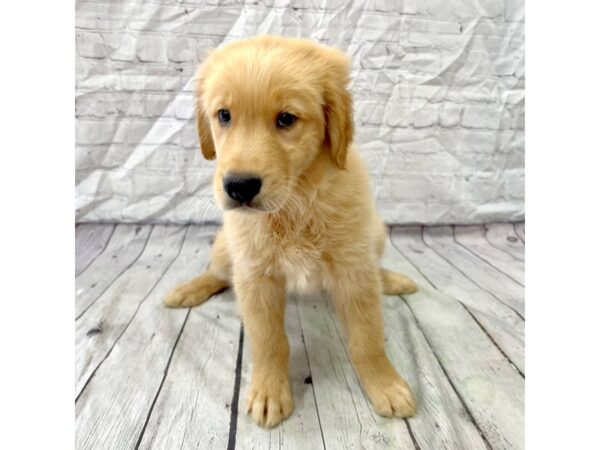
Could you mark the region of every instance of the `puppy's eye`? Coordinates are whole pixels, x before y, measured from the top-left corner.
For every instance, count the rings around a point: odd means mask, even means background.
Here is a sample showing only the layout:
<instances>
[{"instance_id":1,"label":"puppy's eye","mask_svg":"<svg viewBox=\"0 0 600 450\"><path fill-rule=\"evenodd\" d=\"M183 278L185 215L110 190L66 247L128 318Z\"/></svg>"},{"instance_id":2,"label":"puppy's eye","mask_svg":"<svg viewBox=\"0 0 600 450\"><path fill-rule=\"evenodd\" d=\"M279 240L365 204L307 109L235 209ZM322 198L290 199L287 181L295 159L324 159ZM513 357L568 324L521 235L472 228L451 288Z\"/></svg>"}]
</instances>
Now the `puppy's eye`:
<instances>
[{"instance_id":1,"label":"puppy's eye","mask_svg":"<svg viewBox=\"0 0 600 450\"><path fill-rule=\"evenodd\" d=\"M225 109L220 109L218 112L218 119L221 124L226 125L231 121L231 115L229 110Z\"/></svg>"},{"instance_id":2,"label":"puppy's eye","mask_svg":"<svg viewBox=\"0 0 600 450\"><path fill-rule=\"evenodd\" d=\"M292 125L297 119L297 117L290 113L284 112L278 115L276 122L276 126L279 128L286 128Z\"/></svg>"}]
</instances>

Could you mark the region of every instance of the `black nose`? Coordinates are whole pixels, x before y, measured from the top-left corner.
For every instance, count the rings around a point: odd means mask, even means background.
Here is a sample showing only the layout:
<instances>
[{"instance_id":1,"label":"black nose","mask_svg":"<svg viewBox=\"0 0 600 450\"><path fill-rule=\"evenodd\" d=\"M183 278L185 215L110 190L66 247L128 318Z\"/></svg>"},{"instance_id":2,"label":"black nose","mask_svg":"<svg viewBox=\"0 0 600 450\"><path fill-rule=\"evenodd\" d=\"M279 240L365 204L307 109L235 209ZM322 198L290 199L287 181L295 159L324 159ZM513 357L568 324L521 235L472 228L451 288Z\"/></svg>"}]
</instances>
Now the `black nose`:
<instances>
[{"instance_id":1,"label":"black nose","mask_svg":"<svg viewBox=\"0 0 600 450\"><path fill-rule=\"evenodd\" d=\"M261 188L261 179L256 177L245 175L232 175L234 174L225 176L223 181L224 185L224 189L231 198L241 203L249 203L259 192Z\"/></svg>"}]
</instances>

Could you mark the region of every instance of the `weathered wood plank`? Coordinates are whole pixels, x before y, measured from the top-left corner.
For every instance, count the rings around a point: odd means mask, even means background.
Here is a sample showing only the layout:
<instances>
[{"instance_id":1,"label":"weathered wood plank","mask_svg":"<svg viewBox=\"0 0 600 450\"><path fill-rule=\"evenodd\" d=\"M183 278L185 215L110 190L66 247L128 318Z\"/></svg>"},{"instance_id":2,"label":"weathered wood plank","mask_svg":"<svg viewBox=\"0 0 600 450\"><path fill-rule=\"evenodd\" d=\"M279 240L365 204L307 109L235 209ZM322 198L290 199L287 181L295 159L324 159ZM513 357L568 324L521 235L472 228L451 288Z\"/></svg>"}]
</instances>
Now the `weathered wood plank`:
<instances>
[{"instance_id":1,"label":"weathered wood plank","mask_svg":"<svg viewBox=\"0 0 600 450\"><path fill-rule=\"evenodd\" d=\"M524 380L459 302L434 289L415 267L399 253L387 246L383 264L389 268L406 274L415 280L419 286L419 291L406 297L406 301L426 339L457 393L472 416L491 447L495 449L507 449L524 448Z\"/></svg>"},{"instance_id":2,"label":"weathered wood plank","mask_svg":"<svg viewBox=\"0 0 600 450\"><path fill-rule=\"evenodd\" d=\"M391 448L415 448L405 421L398 419L388 419L380 417L373 412L367 399L360 386L358 378L350 361L340 334L333 317L332 306L323 296L311 296L298 299L297 303L308 356L324 440L327 448L335 449L378 448L384 446ZM399 366L400 371L405 367Z\"/></svg>"},{"instance_id":3,"label":"weathered wood plank","mask_svg":"<svg viewBox=\"0 0 600 450\"><path fill-rule=\"evenodd\" d=\"M191 315L190 310L182 309L168 309L162 303L165 295L176 284L200 271L206 262L210 239L215 231L204 228L190 229L183 243L184 233L181 228L169 227L162 239L167 247L175 247L178 255L172 264L162 268L161 273L154 270L146 277L146 284L158 283L147 297L138 295L130 296L129 302L139 304L139 309L106 359L95 373L76 403L76 449L100 448L121 449L131 449L142 441L152 418L152 413L171 368L175 353L186 323ZM209 429L212 422L218 429L213 436L221 436L220 417L227 416L226 406L216 399L221 407L214 410L196 411L212 421L203 425ZM220 355L220 361L235 358L235 341L231 344L227 341L227 350L215 349ZM177 364L195 364L199 357L198 353L186 354L182 352L177 358ZM174 438L181 437L181 429L184 425L180 423ZM203 312L198 310L197 314L215 313L210 307ZM172 377L171 392L178 387ZM155 439L159 434L154 424L152 429ZM177 373L181 374L184 369L178 366ZM209 349L212 342L205 341ZM170 412L161 409L163 415ZM225 367L232 368L229 361ZM177 419L173 416L170 425ZM168 429L159 433L169 433ZM214 323L215 328L222 325ZM162 251L164 259L166 249ZM119 309L125 309L122 303ZM232 355L228 359L223 355ZM157 247L152 253L156 255ZM160 420L157 425L162 427Z\"/></svg>"},{"instance_id":4,"label":"weathered wood plank","mask_svg":"<svg viewBox=\"0 0 600 450\"><path fill-rule=\"evenodd\" d=\"M154 226L145 249L140 258L115 281L75 324L75 345L76 391L78 395L93 372L111 350L136 313L140 304L150 293L180 251L185 231L185 227L163 226Z\"/></svg>"},{"instance_id":5,"label":"weathered wood plank","mask_svg":"<svg viewBox=\"0 0 600 450\"><path fill-rule=\"evenodd\" d=\"M486 449L486 444L477 427L454 390L418 326L405 301L398 297L384 296L382 301L386 330L386 347L391 360L396 367L401 368L401 373L413 388L418 400L418 411L416 416L408 420L416 441L421 449Z\"/></svg>"},{"instance_id":6,"label":"weathered wood plank","mask_svg":"<svg viewBox=\"0 0 600 450\"><path fill-rule=\"evenodd\" d=\"M521 241L525 244L525 222L521 222L519 223L515 223L514 226L515 232Z\"/></svg>"},{"instance_id":7,"label":"weathered wood plank","mask_svg":"<svg viewBox=\"0 0 600 450\"><path fill-rule=\"evenodd\" d=\"M286 331L288 335L291 355L290 366L290 380L295 408L291 416L279 426L270 430L265 430L258 427L246 412L246 399L251 380L251 359L249 342L245 340L242 373L242 379L238 410L236 447L240 449L296 449L300 450L324 448L315 400L315 395L310 378L311 374L308 364L307 355L303 340L302 333L295 296L289 296L287 301L286 316Z\"/></svg>"},{"instance_id":8,"label":"weathered wood plank","mask_svg":"<svg viewBox=\"0 0 600 450\"><path fill-rule=\"evenodd\" d=\"M454 227L454 239L461 245L468 249L490 265L505 274L519 284L524 285L524 263L515 259L510 255L492 246L485 238L483 226L477 225L472 226L458 226Z\"/></svg>"},{"instance_id":9,"label":"weathered wood plank","mask_svg":"<svg viewBox=\"0 0 600 450\"><path fill-rule=\"evenodd\" d=\"M426 245L431 248L478 286L503 303L517 311L523 318L525 314L524 288L506 275L488 265L470 251L457 243L454 239L451 227L439 227L424 227L423 232L423 239Z\"/></svg>"},{"instance_id":10,"label":"weathered wood plank","mask_svg":"<svg viewBox=\"0 0 600 450\"><path fill-rule=\"evenodd\" d=\"M76 298L75 309L76 317L79 318L102 294L111 284L139 258L148 240L152 226L144 225L119 224L116 228L108 245L102 254L96 258L89 268L75 280L76 290Z\"/></svg>"},{"instance_id":11,"label":"weathered wood plank","mask_svg":"<svg viewBox=\"0 0 600 450\"><path fill-rule=\"evenodd\" d=\"M436 289L462 303L503 351L520 372L524 374L525 366L524 320L515 309L509 307L479 287L423 242L421 227L394 227L391 232L392 245L405 256Z\"/></svg>"},{"instance_id":12,"label":"weathered wood plank","mask_svg":"<svg viewBox=\"0 0 600 450\"><path fill-rule=\"evenodd\" d=\"M228 291L211 299L206 303L192 310L175 351L166 377L141 442L140 448L165 449L227 448L230 426L231 403L234 386L237 354L240 328L240 321L235 309L235 300L232 292ZM185 267L182 263L185 258L186 249L172 268L178 272L175 285L197 275L199 271L193 269L199 258L186 258L189 264ZM184 245L193 247L193 242L188 239ZM196 228L189 231L196 233Z\"/></svg>"},{"instance_id":13,"label":"weathered wood plank","mask_svg":"<svg viewBox=\"0 0 600 450\"><path fill-rule=\"evenodd\" d=\"M76 249L75 262L75 273L77 277L86 270L95 258L103 252L115 228L115 224L80 224L76 226L75 235L75 245Z\"/></svg>"},{"instance_id":14,"label":"weathered wood plank","mask_svg":"<svg viewBox=\"0 0 600 450\"><path fill-rule=\"evenodd\" d=\"M514 226L512 223L493 223L484 225L485 235L486 238L491 245L509 254L519 261L525 261L525 247L523 243L516 234Z\"/></svg>"}]
</instances>

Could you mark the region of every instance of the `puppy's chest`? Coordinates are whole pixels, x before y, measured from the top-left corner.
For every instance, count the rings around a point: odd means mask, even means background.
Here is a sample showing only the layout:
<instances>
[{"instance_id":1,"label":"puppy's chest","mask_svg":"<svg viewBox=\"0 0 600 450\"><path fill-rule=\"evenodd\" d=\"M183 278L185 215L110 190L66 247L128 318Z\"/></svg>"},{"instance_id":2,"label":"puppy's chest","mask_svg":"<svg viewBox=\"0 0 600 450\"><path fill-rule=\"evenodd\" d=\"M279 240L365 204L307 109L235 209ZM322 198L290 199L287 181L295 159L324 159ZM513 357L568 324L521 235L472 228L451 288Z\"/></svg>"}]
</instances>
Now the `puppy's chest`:
<instances>
[{"instance_id":1,"label":"puppy's chest","mask_svg":"<svg viewBox=\"0 0 600 450\"><path fill-rule=\"evenodd\" d=\"M322 273L324 268L322 244L317 233L312 232L309 226L301 229L288 227L284 233L269 227L265 227L264 232L255 243L258 244L251 253L259 256L257 262L261 270L268 275L281 276L285 278L287 291L297 293L309 293L318 291L322 285Z\"/></svg>"},{"instance_id":2,"label":"puppy's chest","mask_svg":"<svg viewBox=\"0 0 600 450\"><path fill-rule=\"evenodd\" d=\"M276 263L286 280L286 287L288 291L305 294L317 292L322 286L322 277L324 268L322 261L322 252L315 246L307 242L285 245L280 248L276 259Z\"/></svg>"},{"instance_id":3,"label":"puppy's chest","mask_svg":"<svg viewBox=\"0 0 600 450\"><path fill-rule=\"evenodd\" d=\"M315 293L322 289L324 277L327 272L327 265L323 257L328 243L326 232L313 222L300 219L294 223L289 220L283 223L262 223L262 227L235 230L235 246L241 251L237 263L249 265L268 276L282 276L286 281L286 288L288 292L301 293ZM247 237L254 234L252 240Z\"/></svg>"}]
</instances>

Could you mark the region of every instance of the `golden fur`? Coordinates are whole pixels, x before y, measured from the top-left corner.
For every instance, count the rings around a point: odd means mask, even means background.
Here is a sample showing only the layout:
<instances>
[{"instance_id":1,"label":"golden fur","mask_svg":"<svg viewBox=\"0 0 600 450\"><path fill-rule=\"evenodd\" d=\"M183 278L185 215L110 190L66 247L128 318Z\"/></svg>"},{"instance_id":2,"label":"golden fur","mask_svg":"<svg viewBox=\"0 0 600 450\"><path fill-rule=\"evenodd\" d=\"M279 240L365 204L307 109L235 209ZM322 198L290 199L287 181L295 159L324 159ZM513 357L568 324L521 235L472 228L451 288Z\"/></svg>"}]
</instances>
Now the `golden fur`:
<instances>
[{"instance_id":1,"label":"golden fur","mask_svg":"<svg viewBox=\"0 0 600 450\"><path fill-rule=\"evenodd\" d=\"M348 336L350 356L363 386L377 413L386 416L408 417L416 412L416 403L410 388L396 372L385 353L380 294L404 294L416 291L416 285L406 276L378 268L385 241L385 228L377 214L370 191L367 171L353 142L352 100L348 88L348 60L340 51L300 39L261 36L228 45L210 54L199 70L196 87L197 103L197 125L203 156L217 161L213 188L217 201L224 210L224 224L213 245L211 262L206 272L171 292L165 301L168 306L186 307L199 305L215 293L232 285L238 299L246 332L251 344L253 372L247 410L259 425L273 427L292 414L293 404L289 381L289 347L284 328L285 290L303 293L324 290L330 295ZM223 177L231 172L257 174L262 180L262 187L255 200L246 205L233 205L223 189ZM278 115L284 111L299 118L292 126L282 129L275 126ZM218 111L224 108L230 111L231 121L226 127L218 121Z\"/></svg>"}]
</instances>

